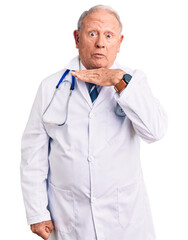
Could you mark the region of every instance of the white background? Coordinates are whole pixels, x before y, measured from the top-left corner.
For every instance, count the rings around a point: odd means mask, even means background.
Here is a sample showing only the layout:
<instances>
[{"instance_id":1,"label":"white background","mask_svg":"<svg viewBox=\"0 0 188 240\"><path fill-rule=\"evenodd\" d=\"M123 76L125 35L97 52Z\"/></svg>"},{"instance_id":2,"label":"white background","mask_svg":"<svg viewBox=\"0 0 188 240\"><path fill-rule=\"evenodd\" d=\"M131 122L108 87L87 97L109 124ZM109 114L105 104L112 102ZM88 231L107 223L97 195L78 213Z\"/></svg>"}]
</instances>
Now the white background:
<instances>
[{"instance_id":1,"label":"white background","mask_svg":"<svg viewBox=\"0 0 188 240\"><path fill-rule=\"evenodd\" d=\"M110 5L119 12L124 26L123 32L125 37L118 60L124 66L141 69L146 73L154 95L159 99L166 110L169 118L169 126L167 135L159 142L149 145L143 143L141 154L142 164L151 204L154 222L158 240L188 240L187 226L188 222L188 152L188 143L187 139L188 127L188 87L187 82L188 42L187 25L188 19L186 1L180 0L176 1L172 0L120 0L98 1L84 0L76 1L70 0L66 1L60 0L16 0L18 1L8 0L0 2L0 97L0 110L1 120L0 143L1 149L0 188L1 192L0 203L0 223L1 235L5 233L4 239L17 239L32 240L40 238L31 233L26 223L25 213L20 186L19 166L20 162L20 141L39 83L47 76L62 69L69 60L77 54L73 38L73 31L76 27L77 20L82 12L97 3Z\"/></svg>"}]
</instances>

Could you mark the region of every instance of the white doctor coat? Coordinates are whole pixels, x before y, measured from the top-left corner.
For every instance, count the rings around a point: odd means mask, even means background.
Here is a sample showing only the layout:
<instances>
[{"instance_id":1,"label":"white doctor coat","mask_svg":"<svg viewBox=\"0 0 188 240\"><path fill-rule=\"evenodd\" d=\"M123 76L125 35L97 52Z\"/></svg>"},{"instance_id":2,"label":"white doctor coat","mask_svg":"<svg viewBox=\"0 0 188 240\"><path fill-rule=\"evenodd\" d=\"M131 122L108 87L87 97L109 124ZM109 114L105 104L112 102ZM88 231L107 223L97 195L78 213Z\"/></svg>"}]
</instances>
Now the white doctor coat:
<instances>
[{"instance_id":1,"label":"white doctor coat","mask_svg":"<svg viewBox=\"0 0 188 240\"><path fill-rule=\"evenodd\" d=\"M166 131L167 119L162 107L152 94L147 82L146 77L143 72L120 67L116 62L112 68L120 68L132 75L132 79L126 89L120 94L116 93L113 86L102 88L94 104L92 104L85 82L76 79L76 85L69 102L68 117L65 125L59 126L43 122L42 114L51 99L56 85L65 69L49 77L42 82L37 93L27 125L23 135L22 143L21 181L28 224L32 224L52 219L55 226L55 231L53 239L64 240L154 240L155 237L147 194L144 183L140 161L140 138L150 143L160 139ZM75 57L66 68L73 70L79 69L79 58ZM114 114L118 107L124 111L124 117ZM71 82L71 73L65 79Z\"/></svg>"}]
</instances>

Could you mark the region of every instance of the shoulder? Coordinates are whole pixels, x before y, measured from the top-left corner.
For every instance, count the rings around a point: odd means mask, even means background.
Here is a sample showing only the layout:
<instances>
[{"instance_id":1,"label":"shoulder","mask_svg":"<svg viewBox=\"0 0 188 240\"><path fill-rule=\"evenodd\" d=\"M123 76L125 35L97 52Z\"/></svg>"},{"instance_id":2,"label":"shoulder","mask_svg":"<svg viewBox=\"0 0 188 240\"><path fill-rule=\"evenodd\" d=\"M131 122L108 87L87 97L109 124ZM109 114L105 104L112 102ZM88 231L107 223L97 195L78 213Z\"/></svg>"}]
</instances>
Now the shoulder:
<instances>
[{"instance_id":1,"label":"shoulder","mask_svg":"<svg viewBox=\"0 0 188 240\"><path fill-rule=\"evenodd\" d=\"M59 71L55 73L54 73L42 80L41 85L43 88L50 87L55 87L59 81L66 69L63 69Z\"/></svg>"},{"instance_id":2,"label":"shoulder","mask_svg":"<svg viewBox=\"0 0 188 240\"><path fill-rule=\"evenodd\" d=\"M38 89L37 96L40 100L41 101L43 102L44 106L49 102L53 95L55 90L56 90L56 86L61 78L63 74L66 69L63 69L59 71L53 74L52 74L41 81L41 82Z\"/></svg>"}]
</instances>

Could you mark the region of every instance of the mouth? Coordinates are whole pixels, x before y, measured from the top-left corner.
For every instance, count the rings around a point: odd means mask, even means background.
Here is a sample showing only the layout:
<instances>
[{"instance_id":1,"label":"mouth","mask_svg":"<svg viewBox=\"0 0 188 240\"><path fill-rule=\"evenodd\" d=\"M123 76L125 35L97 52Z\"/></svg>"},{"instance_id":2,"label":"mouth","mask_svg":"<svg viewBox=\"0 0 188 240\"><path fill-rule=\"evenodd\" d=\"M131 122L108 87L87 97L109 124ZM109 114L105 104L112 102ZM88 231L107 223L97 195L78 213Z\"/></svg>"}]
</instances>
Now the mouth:
<instances>
[{"instance_id":1,"label":"mouth","mask_svg":"<svg viewBox=\"0 0 188 240\"><path fill-rule=\"evenodd\" d=\"M92 56L100 58L105 57L105 55L100 53L95 53L93 54L92 55Z\"/></svg>"}]
</instances>

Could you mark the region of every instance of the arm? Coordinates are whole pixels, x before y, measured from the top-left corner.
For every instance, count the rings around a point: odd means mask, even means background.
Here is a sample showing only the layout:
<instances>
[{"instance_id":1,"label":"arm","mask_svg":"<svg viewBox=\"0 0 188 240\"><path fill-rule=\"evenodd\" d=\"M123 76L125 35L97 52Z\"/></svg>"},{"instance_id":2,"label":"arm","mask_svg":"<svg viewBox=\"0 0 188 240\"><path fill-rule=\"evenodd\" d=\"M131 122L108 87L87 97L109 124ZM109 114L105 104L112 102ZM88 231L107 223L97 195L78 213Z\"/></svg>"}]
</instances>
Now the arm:
<instances>
[{"instance_id":1,"label":"arm","mask_svg":"<svg viewBox=\"0 0 188 240\"><path fill-rule=\"evenodd\" d=\"M157 99L153 97L153 95L147 81L146 75L142 71L136 70L131 74L132 78L129 84L120 94L116 93L114 97L118 103L124 111L129 119L130 119L137 134L144 140L148 143L154 142L162 138L166 132L167 126L167 117L165 112Z\"/></svg>"},{"instance_id":2,"label":"arm","mask_svg":"<svg viewBox=\"0 0 188 240\"><path fill-rule=\"evenodd\" d=\"M138 70L137 70L132 73L129 73L133 76L128 86L120 93L115 93L114 97L115 99L124 111L129 119L130 119L137 134L144 140L149 143L153 142L160 139L164 135L166 131L167 125L167 118L165 113L163 109L158 100L154 98L151 91L144 73ZM72 72L73 75L83 81L92 83L103 86L114 86L121 81L122 77L126 72L120 69L106 69L102 68L100 69L88 70L84 70Z\"/></svg>"},{"instance_id":3,"label":"arm","mask_svg":"<svg viewBox=\"0 0 188 240\"><path fill-rule=\"evenodd\" d=\"M41 116L42 108L42 83L36 96L30 115L29 119L24 132L22 139L22 144L21 153L22 157L20 169L21 171L21 183L25 207L26 209L27 221L29 225L38 224L41 222L43 222L51 220L50 214L47 208L48 203L47 190L47 186L46 182L48 173L48 152L49 138L45 130L43 125ZM44 229L41 231L44 232ZM52 229L51 227L48 229Z\"/></svg>"}]
</instances>

